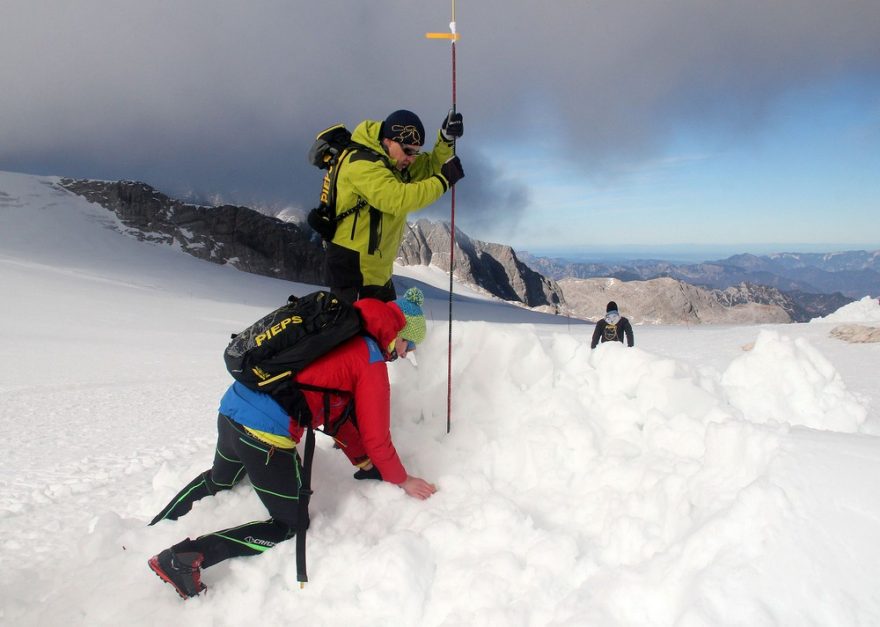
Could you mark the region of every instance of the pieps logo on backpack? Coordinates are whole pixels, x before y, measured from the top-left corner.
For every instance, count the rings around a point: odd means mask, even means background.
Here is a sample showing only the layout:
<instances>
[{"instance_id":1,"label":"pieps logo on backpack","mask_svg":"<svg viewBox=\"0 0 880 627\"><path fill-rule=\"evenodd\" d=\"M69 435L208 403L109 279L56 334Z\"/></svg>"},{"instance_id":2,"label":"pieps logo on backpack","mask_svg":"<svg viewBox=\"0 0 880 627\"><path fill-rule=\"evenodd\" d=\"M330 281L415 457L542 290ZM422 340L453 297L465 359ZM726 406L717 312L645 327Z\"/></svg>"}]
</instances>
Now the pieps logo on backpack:
<instances>
[{"instance_id":1,"label":"pieps logo on backpack","mask_svg":"<svg viewBox=\"0 0 880 627\"><path fill-rule=\"evenodd\" d=\"M328 206L331 200L330 189L331 189L329 172L323 177L322 188L320 198L320 206Z\"/></svg>"},{"instance_id":2,"label":"pieps logo on backpack","mask_svg":"<svg viewBox=\"0 0 880 627\"><path fill-rule=\"evenodd\" d=\"M261 333L254 337L255 345L258 347L267 340L283 332L289 324L302 324L302 317L295 315L284 319L269 328L263 333Z\"/></svg>"}]
</instances>

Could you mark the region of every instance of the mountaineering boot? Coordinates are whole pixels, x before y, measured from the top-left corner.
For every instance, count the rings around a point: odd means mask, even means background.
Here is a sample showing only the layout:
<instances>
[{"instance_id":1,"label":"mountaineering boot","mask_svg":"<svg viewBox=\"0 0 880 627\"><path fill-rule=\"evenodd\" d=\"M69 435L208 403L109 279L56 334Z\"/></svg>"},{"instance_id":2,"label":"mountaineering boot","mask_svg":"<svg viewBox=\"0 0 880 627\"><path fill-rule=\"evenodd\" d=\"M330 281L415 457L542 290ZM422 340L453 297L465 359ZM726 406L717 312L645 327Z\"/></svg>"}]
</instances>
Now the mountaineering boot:
<instances>
[{"instance_id":1,"label":"mountaineering boot","mask_svg":"<svg viewBox=\"0 0 880 627\"><path fill-rule=\"evenodd\" d=\"M170 548L164 550L148 560L149 567L164 581L172 585L180 596L184 599L196 596L207 588L200 580L200 566L204 558L201 553L193 552L186 552L176 553Z\"/></svg>"}]
</instances>

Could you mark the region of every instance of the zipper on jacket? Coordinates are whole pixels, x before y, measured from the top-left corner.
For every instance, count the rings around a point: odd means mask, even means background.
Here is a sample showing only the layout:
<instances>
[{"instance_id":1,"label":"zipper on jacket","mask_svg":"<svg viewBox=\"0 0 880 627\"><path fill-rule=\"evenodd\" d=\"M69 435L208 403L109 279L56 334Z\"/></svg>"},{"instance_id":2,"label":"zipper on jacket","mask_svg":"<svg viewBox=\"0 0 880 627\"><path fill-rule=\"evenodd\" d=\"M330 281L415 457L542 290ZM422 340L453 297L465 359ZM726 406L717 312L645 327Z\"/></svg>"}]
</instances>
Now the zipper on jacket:
<instances>
[{"instance_id":1,"label":"zipper on jacket","mask_svg":"<svg viewBox=\"0 0 880 627\"><path fill-rule=\"evenodd\" d=\"M371 206L369 214L370 220L368 254L374 254L379 247L381 240L383 219L382 221L382 213L378 210L372 207Z\"/></svg>"},{"instance_id":2,"label":"zipper on jacket","mask_svg":"<svg viewBox=\"0 0 880 627\"><path fill-rule=\"evenodd\" d=\"M354 217L352 223L350 238L353 241L355 238L355 233L360 212L359 210L354 213Z\"/></svg>"}]
</instances>

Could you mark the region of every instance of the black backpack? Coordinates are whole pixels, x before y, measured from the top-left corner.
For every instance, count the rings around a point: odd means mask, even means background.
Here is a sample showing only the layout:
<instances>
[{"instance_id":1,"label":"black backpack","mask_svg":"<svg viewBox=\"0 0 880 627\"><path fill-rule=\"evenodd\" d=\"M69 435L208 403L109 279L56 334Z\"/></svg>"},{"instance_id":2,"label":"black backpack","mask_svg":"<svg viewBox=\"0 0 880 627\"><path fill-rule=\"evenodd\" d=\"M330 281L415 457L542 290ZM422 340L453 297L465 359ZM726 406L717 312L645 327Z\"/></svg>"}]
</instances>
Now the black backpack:
<instances>
[{"instance_id":1,"label":"black backpack","mask_svg":"<svg viewBox=\"0 0 880 627\"><path fill-rule=\"evenodd\" d=\"M290 296L287 304L273 311L239 333L234 335L223 353L227 369L234 378L251 389L272 394L302 368L361 331L362 321L358 312L353 306L340 300L330 292L318 291L302 297Z\"/></svg>"},{"instance_id":2,"label":"black backpack","mask_svg":"<svg viewBox=\"0 0 880 627\"><path fill-rule=\"evenodd\" d=\"M308 581L306 570L305 541L309 518L308 510L311 493L311 470L315 444L312 416L302 394L304 389L323 393L325 423L322 430L332 436L348 418L353 418L353 403L351 400L332 428L327 422L330 412L330 395L341 391L293 382L293 374L363 330L363 322L355 307L338 299L331 292L319 291L302 297L290 296L287 304L265 316L238 334L234 334L224 353L224 358L228 371L238 381L252 389L270 394L307 431L300 480L296 537L297 578L301 585Z\"/></svg>"},{"instance_id":3,"label":"black backpack","mask_svg":"<svg viewBox=\"0 0 880 627\"><path fill-rule=\"evenodd\" d=\"M615 341L619 340L618 333L617 324L607 324L607 322L603 332L603 342L608 341Z\"/></svg>"},{"instance_id":4,"label":"black backpack","mask_svg":"<svg viewBox=\"0 0 880 627\"><path fill-rule=\"evenodd\" d=\"M323 180L319 206L311 210L307 217L308 224L326 241L332 241L339 222L349 215L358 211L368 204L364 199L359 199L355 206L337 215L336 210L336 182L338 175L339 166L348 154L356 150L371 150L351 140L351 134L343 124L338 124L321 131L309 151L308 159L310 163L318 168L327 170Z\"/></svg>"}]
</instances>

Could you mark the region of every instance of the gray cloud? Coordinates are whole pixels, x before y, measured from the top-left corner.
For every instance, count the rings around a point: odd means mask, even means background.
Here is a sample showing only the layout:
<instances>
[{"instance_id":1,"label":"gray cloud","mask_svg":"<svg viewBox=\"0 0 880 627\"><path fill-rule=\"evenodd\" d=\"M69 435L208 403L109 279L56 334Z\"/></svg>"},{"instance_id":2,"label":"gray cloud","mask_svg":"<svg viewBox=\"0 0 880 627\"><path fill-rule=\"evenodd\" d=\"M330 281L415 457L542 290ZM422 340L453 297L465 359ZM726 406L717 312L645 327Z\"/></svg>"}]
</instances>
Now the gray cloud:
<instances>
[{"instance_id":1,"label":"gray cloud","mask_svg":"<svg viewBox=\"0 0 880 627\"><path fill-rule=\"evenodd\" d=\"M400 106L418 111L428 127L437 125L451 102L449 43L424 40L424 32L447 30L449 3L381 0L368 3L280 1L190 0L184 3L86 0L77 3L25 0L6 0L0 32L0 168L81 177L142 179L172 194L218 195L232 202L283 203L307 208L315 199L321 175L304 161L315 132L339 120L353 126L364 118L378 119ZM722 138L760 131L774 102L792 91L850 77L880 81L880 3L853 0L603 1L550 0L541 4L485 0L458 4L458 99L468 129L460 146L467 177L458 192L462 228L503 234L529 206L528 182L511 181L496 154L482 148L500 141L528 146L538 140L559 144L559 158L582 169L584 176L603 176L623 164L655 157L668 139L685 126ZM447 215L439 204L424 215Z\"/></svg>"},{"instance_id":2,"label":"gray cloud","mask_svg":"<svg viewBox=\"0 0 880 627\"><path fill-rule=\"evenodd\" d=\"M456 227L470 234L494 241L507 241L515 231L519 219L527 209L531 198L528 187L520 181L510 179L494 166L486 156L472 149L462 148L459 152L464 167L466 184L456 185ZM415 215L429 219L450 221L451 201L448 194L442 200Z\"/></svg>"}]
</instances>

